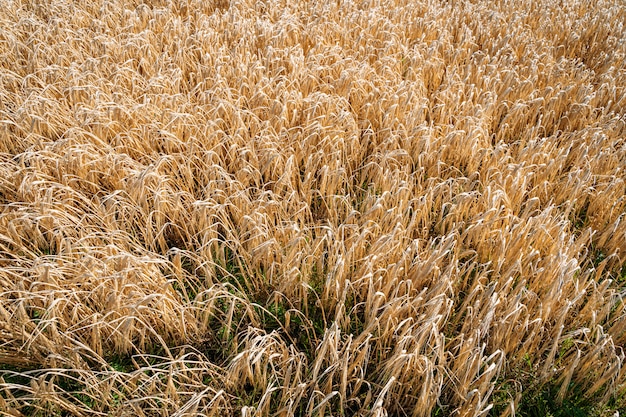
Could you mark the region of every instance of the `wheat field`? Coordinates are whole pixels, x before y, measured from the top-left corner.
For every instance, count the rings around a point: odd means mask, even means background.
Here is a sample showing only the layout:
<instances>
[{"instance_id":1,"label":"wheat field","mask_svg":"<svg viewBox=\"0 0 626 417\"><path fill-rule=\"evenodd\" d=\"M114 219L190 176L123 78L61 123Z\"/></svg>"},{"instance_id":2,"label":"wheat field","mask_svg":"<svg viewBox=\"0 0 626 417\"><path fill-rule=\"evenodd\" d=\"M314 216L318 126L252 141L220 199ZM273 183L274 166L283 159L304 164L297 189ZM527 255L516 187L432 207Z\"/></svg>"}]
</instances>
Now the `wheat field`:
<instances>
[{"instance_id":1,"label":"wheat field","mask_svg":"<svg viewBox=\"0 0 626 417\"><path fill-rule=\"evenodd\" d=\"M0 0L0 416L434 416L612 416L626 413L626 6L623 0L331 0L152 0Z\"/></svg>"}]
</instances>

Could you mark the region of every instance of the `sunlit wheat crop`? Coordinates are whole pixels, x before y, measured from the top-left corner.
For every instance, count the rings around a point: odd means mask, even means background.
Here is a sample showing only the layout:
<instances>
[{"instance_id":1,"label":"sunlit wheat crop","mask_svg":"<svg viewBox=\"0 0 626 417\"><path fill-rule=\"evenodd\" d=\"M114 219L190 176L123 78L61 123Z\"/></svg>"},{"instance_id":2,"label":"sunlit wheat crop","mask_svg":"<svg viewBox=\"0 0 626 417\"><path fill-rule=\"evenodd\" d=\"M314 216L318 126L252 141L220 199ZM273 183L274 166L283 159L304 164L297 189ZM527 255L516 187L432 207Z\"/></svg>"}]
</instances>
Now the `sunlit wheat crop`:
<instances>
[{"instance_id":1,"label":"sunlit wheat crop","mask_svg":"<svg viewBox=\"0 0 626 417\"><path fill-rule=\"evenodd\" d=\"M103 0L0 0L0 414L8 416L459 416L613 416L626 408L626 6L622 0L321 0Z\"/></svg>"}]
</instances>

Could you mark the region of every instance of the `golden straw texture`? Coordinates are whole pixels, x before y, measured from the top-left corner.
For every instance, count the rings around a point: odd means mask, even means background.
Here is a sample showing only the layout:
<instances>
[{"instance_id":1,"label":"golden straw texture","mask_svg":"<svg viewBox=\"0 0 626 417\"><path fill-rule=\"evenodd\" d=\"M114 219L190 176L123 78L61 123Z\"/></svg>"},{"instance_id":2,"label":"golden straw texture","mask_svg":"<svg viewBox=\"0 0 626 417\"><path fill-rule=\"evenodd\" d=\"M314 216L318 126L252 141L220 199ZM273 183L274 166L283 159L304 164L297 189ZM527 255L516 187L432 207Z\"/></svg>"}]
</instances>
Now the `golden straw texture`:
<instances>
[{"instance_id":1,"label":"golden straw texture","mask_svg":"<svg viewBox=\"0 0 626 417\"><path fill-rule=\"evenodd\" d=\"M626 9L623 0L274 0L43 0L0 0L0 416L458 416L615 415L626 408Z\"/></svg>"}]
</instances>

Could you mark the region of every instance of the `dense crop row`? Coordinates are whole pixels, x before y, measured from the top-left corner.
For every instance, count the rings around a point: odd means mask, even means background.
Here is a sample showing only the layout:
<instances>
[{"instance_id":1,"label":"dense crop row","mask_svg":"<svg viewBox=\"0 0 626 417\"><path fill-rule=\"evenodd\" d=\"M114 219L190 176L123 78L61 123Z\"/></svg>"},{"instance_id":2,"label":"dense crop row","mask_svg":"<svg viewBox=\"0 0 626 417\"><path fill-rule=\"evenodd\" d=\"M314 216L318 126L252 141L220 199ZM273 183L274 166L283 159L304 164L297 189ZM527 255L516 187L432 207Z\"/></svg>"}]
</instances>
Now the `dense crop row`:
<instances>
[{"instance_id":1,"label":"dense crop row","mask_svg":"<svg viewBox=\"0 0 626 417\"><path fill-rule=\"evenodd\" d=\"M622 407L626 390L626 49L626 9L620 0L475 0L256 1L250 0L108 1L0 0L0 415L100 415L317 416L459 416L611 414Z\"/></svg>"}]
</instances>

